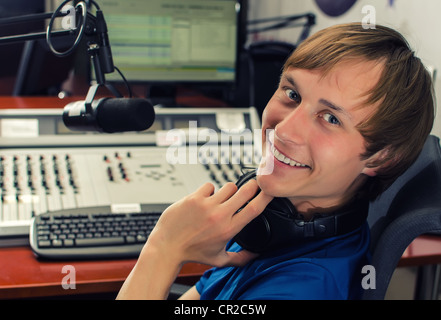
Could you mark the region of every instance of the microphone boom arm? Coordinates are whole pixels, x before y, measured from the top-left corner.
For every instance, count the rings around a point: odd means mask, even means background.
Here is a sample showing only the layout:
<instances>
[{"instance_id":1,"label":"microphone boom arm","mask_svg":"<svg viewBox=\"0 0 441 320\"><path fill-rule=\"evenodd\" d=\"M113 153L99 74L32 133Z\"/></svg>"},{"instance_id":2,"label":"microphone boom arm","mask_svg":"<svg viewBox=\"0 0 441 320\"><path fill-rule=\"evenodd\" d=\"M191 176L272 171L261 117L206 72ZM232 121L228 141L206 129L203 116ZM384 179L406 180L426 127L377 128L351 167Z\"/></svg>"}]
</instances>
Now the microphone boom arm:
<instances>
[{"instance_id":1,"label":"microphone boom arm","mask_svg":"<svg viewBox=\"0 0 441 320\"><path fill-rule=\"evenodd\" d=\"M146 99L131 99L131 91L126 80L120 71L114 66L107 31L107 26L103 14L98 5L94 0L79 1L75 7L75 15L81 7L81 25L77 24L75 28L58 32L52 32L53 23L55 18L67 16L62 11L64 7L70 0L64 0L57 8L54 13L37 14L11 18L0 19L0 25L13 23L34 21L51 18L46 33L39 33L0 37L0 44L46 38L47 44L54 55L61 56L70 54L77 46L84 35L88 39L87 52L92 62L96 79L96 83L90 86L84 102L80 101L69 103L63 110L63 123L72 130L108 132L141 131L148 129L153 123L155 116L154 109ZM112 73L116 69L126 83L130 95L130 99L110 99L106 98L94 101L98 89L103 86L109 89L115 97L122 98L122 96L112 84L106 82L105 74ZM74 43L67 51L59 52L52 46L51 37L61 35L72 35L75 29L79 29ZM96 17L89 12L89 3L93 4L96 9Z\"/></svg>"},{"instance_id":2,"label":"microphone boom arm","mask_svg":"<svg viewBox=\"0 0 441 320\"><path fill-rule=\"evenodd\" d=\"M86 98L86 113L91 115L93 111L91 105L99 88L104 85L115 97L122 97L121 93L111 84L106 82L105 77L105 73L110 73L114 72L113 60L111 54L110 45L108 42L106 24L102 12L94 1L92 1L97 8L97 13L95 18L87 9L83 10L82 19L87 19L82 21L82 25L73 46L65 52L70 53L81 39L83 35L89 40L87 52L90 57L92 62L96 80L96 84L90 85ZM0 45L9 43L24 42L31 40L38 40L46 38L49 46L55 55L62 55L65 53L58 53L53 49L49 38L53 36L65 36L72 35L74 29L68 30L52 31L50 27L46 32L38 32L23 34L12 35L0 37ZM15 17L5 18L0 19L0 25L6 25L51 19L50 26L55 18L65 17L69 14L60 10L70 1L66 0L53 12L32 14ZM85 8L88 6L83 2L79 2L75 8Z\"/></svg>"}]
</instances>

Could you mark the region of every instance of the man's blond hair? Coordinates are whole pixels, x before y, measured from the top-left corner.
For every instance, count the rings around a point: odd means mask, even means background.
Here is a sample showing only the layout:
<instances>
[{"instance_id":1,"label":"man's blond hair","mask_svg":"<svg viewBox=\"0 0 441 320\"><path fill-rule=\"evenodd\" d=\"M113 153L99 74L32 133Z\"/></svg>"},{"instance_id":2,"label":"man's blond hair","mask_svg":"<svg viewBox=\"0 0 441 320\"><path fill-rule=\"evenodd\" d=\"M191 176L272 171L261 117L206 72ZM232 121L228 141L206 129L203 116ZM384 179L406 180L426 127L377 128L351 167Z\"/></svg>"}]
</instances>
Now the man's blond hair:
<instances>
[{"instance_id":1,"label":"man's blond hair","mask_svg":"<svg viewBox=\"0 0 441 320\"><path fill-rule=\"evenodd\" d=\"M377 62L383 64L383 71L379 81L374 87L366 92L366 105L379 104L378 111L356 127L366 140L366 151L361 155L361 159L367 159L381 150L387 150L384 157L373 163L369 163L370 167L382 166L374 179L370 180L368 184L369 197L374 198L383 191L415 161L432 129L435 111L435 105L432 81L430 74L419 59L415 55L402 35L395 30L377 24L376 29L364 29L360 23L351 23L331 27L321 30L303 42L288 59L284 67L284 71L292 67L301 69L320 70L325 75L342 62L358 59Z\"/></svg>"}]
</instances>

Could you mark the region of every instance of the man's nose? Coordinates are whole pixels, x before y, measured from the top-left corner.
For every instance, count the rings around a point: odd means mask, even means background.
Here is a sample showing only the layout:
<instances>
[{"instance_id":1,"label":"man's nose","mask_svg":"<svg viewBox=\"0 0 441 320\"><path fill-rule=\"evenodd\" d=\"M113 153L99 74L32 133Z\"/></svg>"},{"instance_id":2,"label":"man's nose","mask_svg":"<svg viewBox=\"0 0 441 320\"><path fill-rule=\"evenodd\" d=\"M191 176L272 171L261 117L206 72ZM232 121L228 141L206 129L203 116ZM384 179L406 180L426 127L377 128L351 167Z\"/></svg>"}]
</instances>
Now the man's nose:
<instances>
[{"instance_id":1,"label":"man's nose","mask_svg":"<svg viewBox=\"0 0 441 320\"><path fill-rule=\"evenodd\" d=\"M293 109L283 114L282 120L276 125L275 130L276 137L286 143L292 143L300 145L305 143L306 139L310 132L312 123L310 114L304 104L300 104L300 105Z\"/></svg>"}]
</instances>

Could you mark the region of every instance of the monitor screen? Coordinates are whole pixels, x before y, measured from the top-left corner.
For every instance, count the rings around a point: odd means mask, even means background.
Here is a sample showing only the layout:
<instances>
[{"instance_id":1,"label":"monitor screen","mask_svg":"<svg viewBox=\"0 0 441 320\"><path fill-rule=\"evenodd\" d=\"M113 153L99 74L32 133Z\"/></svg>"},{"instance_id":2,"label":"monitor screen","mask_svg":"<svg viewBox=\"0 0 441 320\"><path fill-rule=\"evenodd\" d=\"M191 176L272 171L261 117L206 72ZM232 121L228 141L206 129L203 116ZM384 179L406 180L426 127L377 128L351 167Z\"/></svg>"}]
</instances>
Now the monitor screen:
<instances>
[{"instance_id":1,"label":"monitor screen","mask_svg":"<svg viewBox=\"0 0 441 320\"><path fill-rule=\"evenodd\" d=\"M104 14L107 23L114 63L130 82L144 82L203 83L210 82L215 83L234 82L236 75L236 65L238 54L239 16L240 4L238 0L126 0L100 0L99 4ZM115 72L105 76L108 81L121 81L119 74Z\"/></svg>"}]
</instances>

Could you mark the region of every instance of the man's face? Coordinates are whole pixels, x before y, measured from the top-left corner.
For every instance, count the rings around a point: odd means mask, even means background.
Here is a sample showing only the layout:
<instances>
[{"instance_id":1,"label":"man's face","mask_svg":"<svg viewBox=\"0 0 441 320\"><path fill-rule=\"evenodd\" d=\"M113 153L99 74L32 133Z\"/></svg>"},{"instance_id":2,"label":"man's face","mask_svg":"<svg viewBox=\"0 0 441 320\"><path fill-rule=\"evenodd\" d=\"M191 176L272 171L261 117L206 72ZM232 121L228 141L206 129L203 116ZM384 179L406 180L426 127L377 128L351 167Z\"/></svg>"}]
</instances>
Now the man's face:
<instances>
[{"instance_id":1,"label":"man's face","mask_svg":"<svg viewBox=\"0 0 441 320\"><path fill-rule=\"evenodd\" d=\"M290 68L282 75L279 87L263 112L262 128L263 150L270 150L264 155L261 167L274 160L272 175L258 175L259 185L264 192L276 197L288 197L300 212L304 212L313 207L327 208L340 205L358 189L367 176L375 176L375 170L366 167L369 160L361 160L360 156L365 150L365 141L356 126L365 120L377 110L377 105L360 107L367 98L366 93L377 84L383 68L382 64L360 61L340 64L325 76L320 71ZM267 137L265 133L270 128L274 132Z\"/></svg>"}]
</instances>

